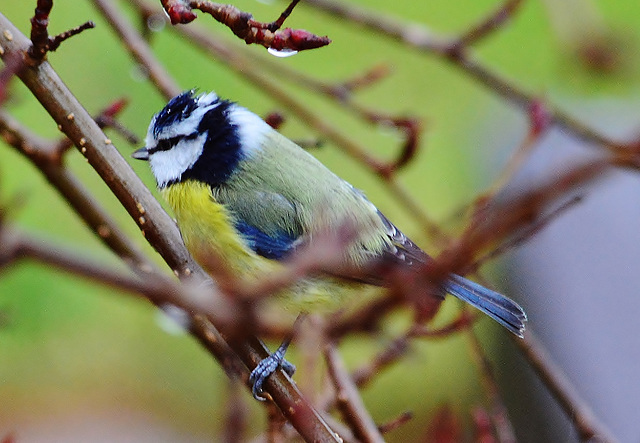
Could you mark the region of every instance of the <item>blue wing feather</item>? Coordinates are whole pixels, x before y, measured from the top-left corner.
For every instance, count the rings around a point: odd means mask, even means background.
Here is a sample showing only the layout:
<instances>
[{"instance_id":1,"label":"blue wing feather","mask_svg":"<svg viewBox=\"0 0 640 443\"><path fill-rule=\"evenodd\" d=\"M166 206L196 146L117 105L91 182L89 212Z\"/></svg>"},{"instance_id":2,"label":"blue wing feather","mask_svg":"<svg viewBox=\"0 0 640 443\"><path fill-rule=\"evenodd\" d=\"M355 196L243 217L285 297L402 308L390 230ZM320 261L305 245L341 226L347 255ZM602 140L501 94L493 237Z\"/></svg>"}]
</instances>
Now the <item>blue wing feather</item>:
<instances>
[{"instance_id":1,"label":"blue wing feather","mask_svg":"<svg viewBox=\"0 0 640 443\"><path fill-rule=\"evenodd\" d=\"M278 260L282 259L286 254L292 250L297 239L294 234L283 232L279 232L275 235L270 235L262 231L258 228L243 221L236 221L235 226L238 231L243 237L251 249L257 254L269 259Z\"/></svg>"}]
</instances>

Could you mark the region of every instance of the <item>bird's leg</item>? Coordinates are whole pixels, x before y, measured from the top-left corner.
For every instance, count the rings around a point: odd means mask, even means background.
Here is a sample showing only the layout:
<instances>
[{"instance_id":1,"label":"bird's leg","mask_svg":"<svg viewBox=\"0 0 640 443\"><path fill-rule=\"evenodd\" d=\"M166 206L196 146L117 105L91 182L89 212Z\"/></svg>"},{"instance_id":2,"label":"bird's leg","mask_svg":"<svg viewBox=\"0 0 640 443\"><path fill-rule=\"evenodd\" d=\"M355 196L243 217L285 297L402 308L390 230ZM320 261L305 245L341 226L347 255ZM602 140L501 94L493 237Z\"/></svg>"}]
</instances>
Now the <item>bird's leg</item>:
<instances>
[{"instance_id":1,"label":"bird's leg","mask_svg":"<svg viewBox=\"0 0 640 443\"><path fill-rule=\"evenodd\" d=\"M261 395L263 391L262 387L266 379L279 368L280 368L290 376L293 375L296 369L294 365L283 358L291 342L296 329L300 322L304 318L304 314L300 314L296 319L292 328L292 332L287 336L279 347L272 354L260 361L250 374L249 380L252 384L252 391L254 398L260 401L265 401L265 398Z\"/></svg>"}]
</instances>

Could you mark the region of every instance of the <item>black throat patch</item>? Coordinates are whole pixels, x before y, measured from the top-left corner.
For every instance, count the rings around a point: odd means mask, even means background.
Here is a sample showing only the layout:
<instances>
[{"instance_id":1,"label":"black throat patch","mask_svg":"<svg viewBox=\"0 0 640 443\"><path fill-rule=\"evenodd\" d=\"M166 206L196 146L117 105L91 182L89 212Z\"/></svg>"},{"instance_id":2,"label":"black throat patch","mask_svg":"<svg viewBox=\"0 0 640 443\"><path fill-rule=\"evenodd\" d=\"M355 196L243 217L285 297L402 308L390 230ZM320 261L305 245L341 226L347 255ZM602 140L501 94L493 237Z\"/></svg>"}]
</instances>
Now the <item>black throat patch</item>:
<instances>
[{"instance_id":1,"label":"black throat patch","mask_svg":"<svg viewBox=\"0 0 640 443\"><path fill-rule=\"evenodd\" d=\"M221 100L217 106L205 113L197 129L197 134L207 133L201 156L192 167L183 173L181 180L192 179L207 183L212 186L217 186L225 182L233 172L242 158L242 152L237 127L229 120L229 111L235 106L232 102Z\"/></svg>"}]
</instances>

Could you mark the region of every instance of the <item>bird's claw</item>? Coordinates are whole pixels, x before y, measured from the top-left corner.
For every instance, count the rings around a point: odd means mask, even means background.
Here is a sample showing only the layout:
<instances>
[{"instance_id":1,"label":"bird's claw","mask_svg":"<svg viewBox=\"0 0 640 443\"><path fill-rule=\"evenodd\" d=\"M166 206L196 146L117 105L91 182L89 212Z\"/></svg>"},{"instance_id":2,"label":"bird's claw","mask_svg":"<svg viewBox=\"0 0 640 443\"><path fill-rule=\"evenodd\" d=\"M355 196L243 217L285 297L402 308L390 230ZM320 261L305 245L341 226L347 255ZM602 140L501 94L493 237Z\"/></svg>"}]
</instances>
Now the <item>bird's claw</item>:
<instances>
[{"instance_id":1,"label":"bird's claw","mask_svg":"<svg viewBox=\"0 0 640 443\"><path fill-rule=\"evenodd\" d=\"M263 391L262 387L266 379L279 368L280 368L290 376L293 375L296 369L294 365L284 359L285 349L278 348L274 353L260 361L250 375L249 380L252 385L252 393L255 399L260 401L264 401L267 399L262 395Z\"/></svg>"}]
</instances>

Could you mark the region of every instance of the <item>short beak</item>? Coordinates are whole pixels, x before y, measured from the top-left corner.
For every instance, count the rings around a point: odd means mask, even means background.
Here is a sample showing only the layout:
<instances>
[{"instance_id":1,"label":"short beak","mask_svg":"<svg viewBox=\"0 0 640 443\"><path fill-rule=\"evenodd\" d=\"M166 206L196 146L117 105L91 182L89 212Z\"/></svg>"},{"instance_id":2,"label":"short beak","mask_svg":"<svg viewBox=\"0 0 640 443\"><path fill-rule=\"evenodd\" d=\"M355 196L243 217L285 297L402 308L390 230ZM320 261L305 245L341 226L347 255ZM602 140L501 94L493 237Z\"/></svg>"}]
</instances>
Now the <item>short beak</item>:
<instances>
[{"instance_id":1,"label":"short beak","mask_svg":"<svg viewBox=\"0 0 640 443\"><path fill-rule=\"evenodd\" d=\"M149 161L149 155L148 151L146 147L143 147L133 152L131 155L134 159L143 160L147 161L148 159Z\"/></svg>"}]
</instances>

